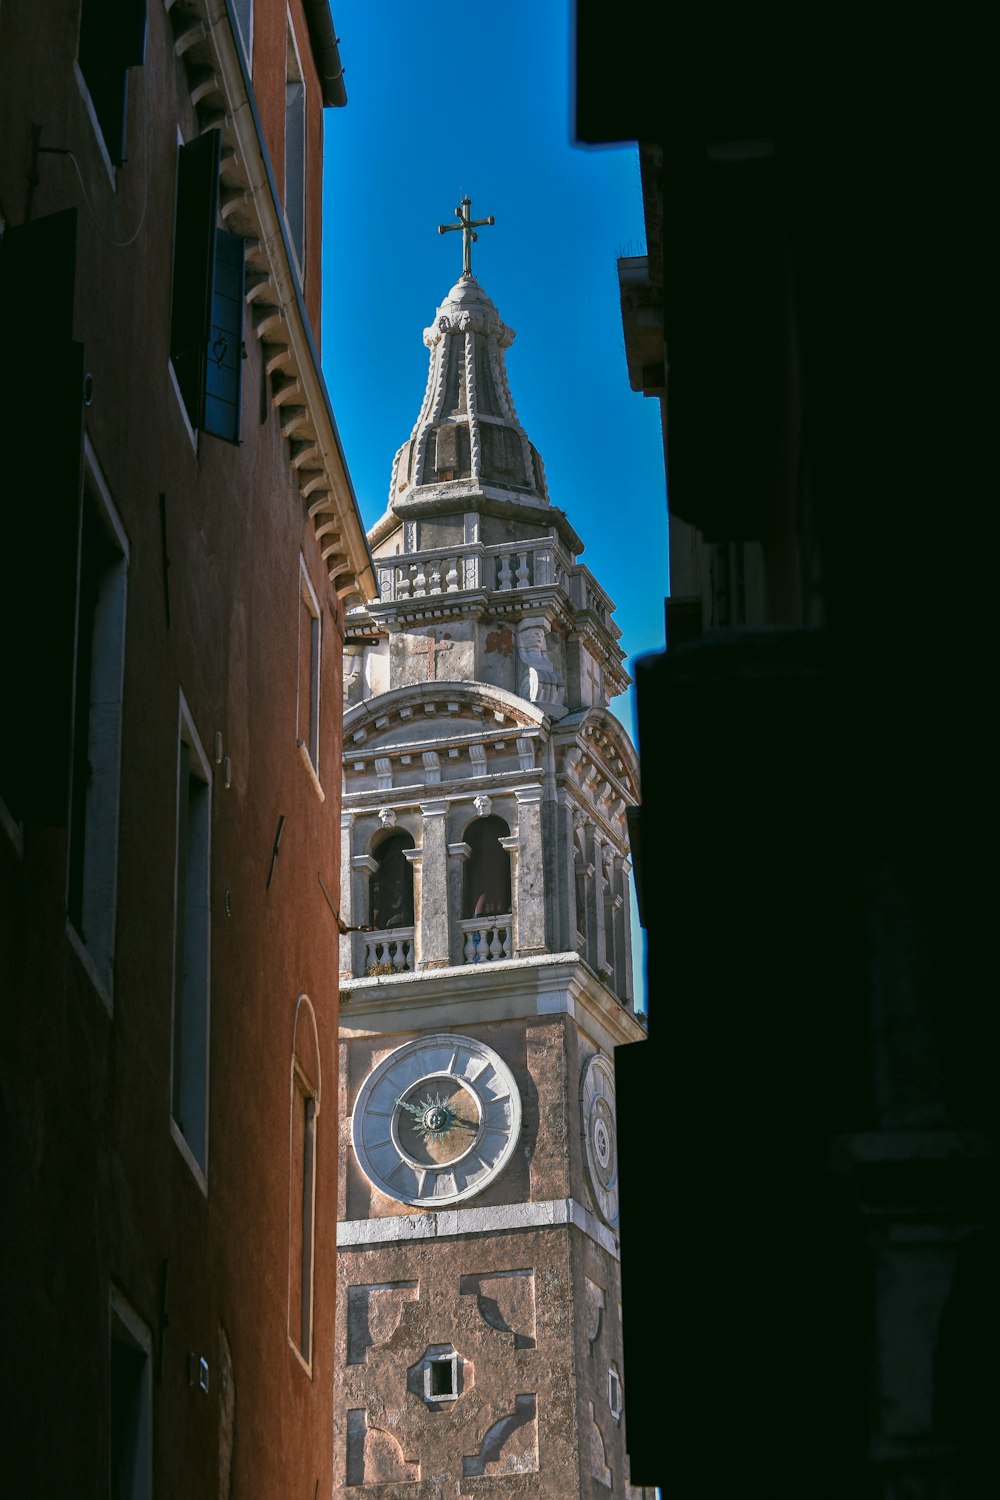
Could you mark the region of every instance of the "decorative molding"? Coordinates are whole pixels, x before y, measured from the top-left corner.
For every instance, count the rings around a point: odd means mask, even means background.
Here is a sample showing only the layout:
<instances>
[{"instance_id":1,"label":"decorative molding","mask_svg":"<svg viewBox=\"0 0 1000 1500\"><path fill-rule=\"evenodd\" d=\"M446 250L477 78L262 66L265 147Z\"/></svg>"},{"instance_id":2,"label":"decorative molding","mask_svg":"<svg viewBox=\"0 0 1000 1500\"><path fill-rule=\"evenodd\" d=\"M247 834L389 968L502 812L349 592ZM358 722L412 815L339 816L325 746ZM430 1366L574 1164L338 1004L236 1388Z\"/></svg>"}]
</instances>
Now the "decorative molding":
<instances>
[{"instance_id":1,"label":"decorative molding","mask_svg":"<svg viewBox=\"0 0 1000 1500\"><path fill-rule=\"evenodd\" d=\"M397 1216L339 1221L337 1228L337 1247L346 1249L463 1235L488 1234L513 1230L556 1228L571 1225L585 1234L616 1260L620 1259L619 1240L595 1215L572 1198L497 1205L484 1208L464 1208Z\"/></svg>"}]
</instances>

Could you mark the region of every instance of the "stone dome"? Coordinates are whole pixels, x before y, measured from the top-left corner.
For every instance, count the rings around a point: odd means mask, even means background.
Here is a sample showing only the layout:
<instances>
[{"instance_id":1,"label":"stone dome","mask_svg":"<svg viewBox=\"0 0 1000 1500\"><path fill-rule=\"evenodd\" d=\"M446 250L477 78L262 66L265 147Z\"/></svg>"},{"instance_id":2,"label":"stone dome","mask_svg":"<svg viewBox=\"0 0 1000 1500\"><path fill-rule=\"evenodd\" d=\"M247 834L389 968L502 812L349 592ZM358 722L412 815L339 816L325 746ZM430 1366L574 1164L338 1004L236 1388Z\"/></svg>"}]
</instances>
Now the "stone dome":
<instances>
[{"instance_id":1,"label":"stone dome","mask_svg":"<svg viewBox=\"0 0 1000 1500\"><path fill-rule=\"evenodd\" d=\"M429 499L439 492L442 498L493 494L547 507L549 500L541 459L518 420L507 380L504 351L511 346L516 333L504 324L491 300L472 274L464 274L446 295L423 339L431 354L428 381L421 409L410 436L396 453L390 486L389 509L402 499Z\"/></svg>"}]
</instances>

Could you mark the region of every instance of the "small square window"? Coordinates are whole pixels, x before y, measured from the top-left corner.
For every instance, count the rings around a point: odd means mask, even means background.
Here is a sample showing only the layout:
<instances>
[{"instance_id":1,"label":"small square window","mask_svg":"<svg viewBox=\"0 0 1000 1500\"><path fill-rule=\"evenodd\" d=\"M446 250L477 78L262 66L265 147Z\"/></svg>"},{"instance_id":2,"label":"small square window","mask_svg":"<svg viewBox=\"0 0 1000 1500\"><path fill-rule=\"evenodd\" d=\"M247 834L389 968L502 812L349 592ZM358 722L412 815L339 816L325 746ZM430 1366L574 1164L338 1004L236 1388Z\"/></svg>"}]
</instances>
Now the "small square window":
<instances>
[{"instance_id":1,"label":"small square window","mask_svg":"<svg viewBox=\"0 0 1000 1500\"><path fill-rule=\"evenodd\" d=\"M429 1402L448 1401L458 1399L458 1357L454 1354L428 1359L424 1368L424 1399Z\"/></svg>"}]
</instances>

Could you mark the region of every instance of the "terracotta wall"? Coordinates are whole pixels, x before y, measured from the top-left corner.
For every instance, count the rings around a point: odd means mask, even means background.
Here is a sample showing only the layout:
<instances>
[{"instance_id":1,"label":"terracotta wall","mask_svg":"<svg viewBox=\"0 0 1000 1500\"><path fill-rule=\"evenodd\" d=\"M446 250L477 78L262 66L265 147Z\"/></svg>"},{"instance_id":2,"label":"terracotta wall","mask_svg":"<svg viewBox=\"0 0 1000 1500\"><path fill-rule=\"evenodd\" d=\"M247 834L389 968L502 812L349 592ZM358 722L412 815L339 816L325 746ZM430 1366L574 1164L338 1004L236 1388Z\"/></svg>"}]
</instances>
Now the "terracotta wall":
<instances>
[{"instance_id":1,"label":"terracotta wall","mask_svg":"<svg viewBox=\"0 0 1000 1500\"><path fill-rule=\"evenodd\" d=\"M0 1072L6 1197L0 1255L4 1347L4 1475L19 1495L108 1494L110 1453L110 1301L122 1298L149 1334L152 1365L152 1461L159 1495L241 1495L311 1495L330 1473L336 1187L337 927L319 879L334 893L338 884L342 625L270 401L262 399L261 349L247 326L240 445L191 434L170 373L169 344L176 148L196 127L164 6L150 3L144 64L130 73L126 164L109 174L76 72L78 5L6 0L0 11L0 225L5 231L71 207L78 211L72 335L83 344L91 388L83 427L128 542L116 944L111 1002L104 1000L66 924L67 831L0 813L0 974L5 1034ZM183 692L211 773L211 1014L207 1185L200 1182L170 1130L179 700ZM290 1162L293 1034L303 992L316 1016L310 1068L322 1074L316 1139L315 1341L310 1371L288 1338L290 1228L299 1210ZM25 580L23 631L1 642L5 677L14 654L33 651L33 620L51 604L52 553L68 539L47 524L48 394L43 386L21 392L22 454L0 456L6 507L12 472L38 478L14 503L35 515L34 548L12 571ZM300 558L321 604L320 792L297 747ZM280 36L283 67L285 5L257 2L257 49ZM319 245L319 151L310 156L310 226ZM281 162L272 96L262 93L276 169ZM307 300L319 324L319 256L313 257ZM32 157L32 124L61 154ZM191 1357L208 1363L207 1393L191 1375ZM318 90L310 86L312 135L319 137ZM13 722L5 732L31 737L32 724Z\"/></svg>"}]
</instances>

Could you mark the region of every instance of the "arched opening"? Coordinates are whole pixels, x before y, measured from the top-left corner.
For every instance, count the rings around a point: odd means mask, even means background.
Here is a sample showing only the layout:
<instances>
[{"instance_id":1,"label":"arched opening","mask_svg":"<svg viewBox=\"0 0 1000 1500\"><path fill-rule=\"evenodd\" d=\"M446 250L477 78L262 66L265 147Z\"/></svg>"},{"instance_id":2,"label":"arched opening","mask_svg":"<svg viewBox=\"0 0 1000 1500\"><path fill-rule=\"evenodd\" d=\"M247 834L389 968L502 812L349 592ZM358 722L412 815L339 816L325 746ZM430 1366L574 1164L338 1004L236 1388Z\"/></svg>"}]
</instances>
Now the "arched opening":
<instances>
[{"instance_id":1,"label":"arched opening","mask_svg":"<svg viewBox=\"0 0 1000 1500\"><path fill-rule=\"evenodd\" d=\"M415 962L413 868L406 854L414 849L414 838L405 831L389 832L373 849L372 856L376 867L369 877L369 931L364 940L364 954L361 972L368 976L389 975L413 970Z\"/></svg>"},{"instance_id":2,"label":"arched opening","mask_svg":"<svg viewBox=\"0 0 1000 1500\"><path fill-rule=\"evenodd\" d=\"M370 925L377 931L388 931L414 925L413 876L412 866L403 852L414 847L414 839L406 832L396 832L384 839L372 853L378 867L372 874L370 880Z\"/></svg>"},{"instance_id":3,"label":"arched opening","mask_svg":"<svg viewBox=\"0 0 1000 1500\"><path fill-rule=\"evenodd\" d=\"M484 916L492 916L511 913L511 874L509 854L499 841L510 836L509 826L503 818L492 815L475 821L466 833L466 841L471 851L466 864L463 915L467 919Z\"/></svg>"}]
</instances>

